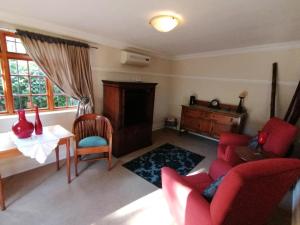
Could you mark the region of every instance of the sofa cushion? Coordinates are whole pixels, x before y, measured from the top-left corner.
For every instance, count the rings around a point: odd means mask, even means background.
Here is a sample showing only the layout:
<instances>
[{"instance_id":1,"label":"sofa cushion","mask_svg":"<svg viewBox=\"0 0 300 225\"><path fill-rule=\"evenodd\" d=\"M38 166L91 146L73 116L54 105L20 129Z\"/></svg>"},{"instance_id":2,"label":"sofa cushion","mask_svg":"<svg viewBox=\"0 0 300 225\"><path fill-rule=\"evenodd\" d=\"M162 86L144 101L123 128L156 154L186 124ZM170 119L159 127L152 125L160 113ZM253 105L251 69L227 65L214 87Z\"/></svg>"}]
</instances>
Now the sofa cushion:
<instances>
[{"instance_id":1,"label":"sofa cushion","mask_svg":"<svg viewBox=\"0 0 300 225\"><path fill-rule=\"evenodd\" d=\"M79 148L94 147L104 146L107 145L107 140L102 137L98 136L92 136L84 138L79 141L78 146Z\"/></svg>"}]
</instances>

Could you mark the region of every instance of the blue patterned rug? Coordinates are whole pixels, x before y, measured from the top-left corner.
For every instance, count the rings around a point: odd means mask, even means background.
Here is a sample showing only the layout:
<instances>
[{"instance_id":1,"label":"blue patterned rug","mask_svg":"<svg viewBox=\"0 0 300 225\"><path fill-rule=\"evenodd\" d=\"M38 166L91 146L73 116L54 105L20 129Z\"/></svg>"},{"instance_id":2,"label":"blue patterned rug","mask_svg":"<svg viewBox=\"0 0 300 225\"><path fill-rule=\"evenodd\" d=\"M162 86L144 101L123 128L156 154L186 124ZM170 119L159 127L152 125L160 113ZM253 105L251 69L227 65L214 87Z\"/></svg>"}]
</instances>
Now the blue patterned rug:
<instances>
[{"instance_id":1,"label":"blue patterned rug","mask_svg":"<svg viewBox=\"0 0 300 225\"><path fill-rule=\"evenodd\" d=\"M167 143L147 153L122 165L126 168L131 171L158 187L161 188L161 168L165 166L171 167L177 171L181 175L187 175L199 162L205 158L205 157L168 143Z\"/></svg>"}]
</instances>

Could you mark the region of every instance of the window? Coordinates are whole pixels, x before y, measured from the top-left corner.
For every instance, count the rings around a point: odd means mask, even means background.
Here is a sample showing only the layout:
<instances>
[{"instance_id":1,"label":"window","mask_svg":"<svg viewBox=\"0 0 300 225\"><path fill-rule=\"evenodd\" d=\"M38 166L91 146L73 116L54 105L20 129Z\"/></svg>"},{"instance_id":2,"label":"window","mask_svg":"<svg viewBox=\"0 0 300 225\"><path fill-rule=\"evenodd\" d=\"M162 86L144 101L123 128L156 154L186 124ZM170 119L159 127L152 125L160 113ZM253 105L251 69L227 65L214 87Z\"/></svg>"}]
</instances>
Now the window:
<instances>
[{"instance_id":1,"label":"window","mask_svg":"<svg viewBox=\"0 0 300 225\"><path fill-rule=\"evenodd\" d=\"M78 101L66 95L54 84L49 80L35 62L33 62L27 54L25 49L20 39L15 37L14 34L0 31L0 45L1 49L0 56L1 63L0 70L0 113L6 113L13 114L16 110L21 109L32 110L36 104L41 110L52 110L73 107L77 106Z\"/></svg>"},{"instance_id":2,"label":"window","mask_svg":"<svg viewBox=\"0 0 300 225\"><path fill-rule=\"evenodd\" d=\"M1 67L0 68L0 112L6 112L6 107L4 93L4 86L3 75Z\"/></svg>"}]
</instances>

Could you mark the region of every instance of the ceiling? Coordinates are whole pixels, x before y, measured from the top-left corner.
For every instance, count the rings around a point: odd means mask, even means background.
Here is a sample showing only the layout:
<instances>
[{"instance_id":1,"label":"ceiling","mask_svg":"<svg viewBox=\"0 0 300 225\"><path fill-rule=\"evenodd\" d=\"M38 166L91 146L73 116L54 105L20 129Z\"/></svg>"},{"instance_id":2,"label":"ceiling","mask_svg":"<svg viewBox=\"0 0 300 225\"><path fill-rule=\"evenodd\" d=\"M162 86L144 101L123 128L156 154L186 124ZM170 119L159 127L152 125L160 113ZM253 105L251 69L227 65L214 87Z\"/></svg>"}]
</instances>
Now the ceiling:
<instances>
[{"instance_id":1,"label":"ceiling","mask_svg":"<svg viewBox=\"0 0 300 225\"><path fill-rule=\"evenodd\" d=\"M300 0L250 0L246 1L240 0L136 0L53 0L49 1L33 0L6 0L1 3L0 11L10 15L20 16L44 22L98 37L103 40L111 40L111 43L122 43L128 47L136 47L149 50L170 56L174 56L227 49L239 48L251 46L300 40ZM159 33L149 25L149 19L162 12L170 12L182 18L182 23L174 30L168 33ZM9 22L8 16L0 19ZM40 27L47 30L47 27Z\"/></svg>"}]
</instances>

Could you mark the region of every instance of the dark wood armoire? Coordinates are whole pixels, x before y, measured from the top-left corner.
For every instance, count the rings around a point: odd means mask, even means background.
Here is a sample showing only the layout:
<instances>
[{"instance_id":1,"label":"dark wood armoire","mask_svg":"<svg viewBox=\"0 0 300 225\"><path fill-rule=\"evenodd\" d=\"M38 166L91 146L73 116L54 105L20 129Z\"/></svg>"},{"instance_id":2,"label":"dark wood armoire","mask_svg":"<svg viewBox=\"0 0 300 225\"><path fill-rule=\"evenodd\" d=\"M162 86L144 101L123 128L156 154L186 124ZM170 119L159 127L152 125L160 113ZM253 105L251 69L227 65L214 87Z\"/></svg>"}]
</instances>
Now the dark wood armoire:
<instances>
[{"instance_id":1,"label":"dark wood armoire","mask_svg":"<svg viewBox=\"0 0 300 225\"><path fill-rule=\"evenodd\" d=\"M140 148L148 146L152 144L152 132L153 114L155 91L155 87L158 83L130 82L125 82L102 80L103 84L103 115L109 118L112 124L114 130L113 135L113 155L117 157L124 155Z\"/></svg>"}]
</instances>

